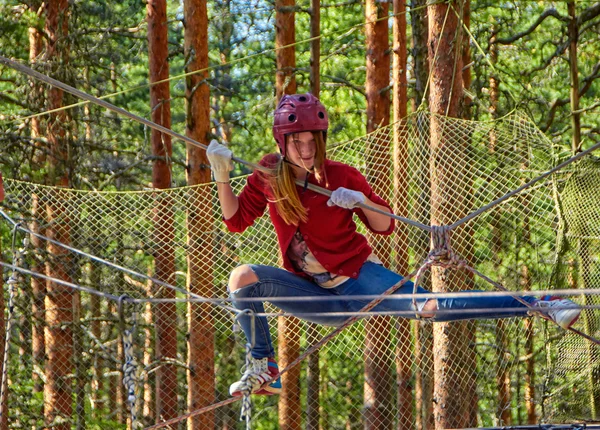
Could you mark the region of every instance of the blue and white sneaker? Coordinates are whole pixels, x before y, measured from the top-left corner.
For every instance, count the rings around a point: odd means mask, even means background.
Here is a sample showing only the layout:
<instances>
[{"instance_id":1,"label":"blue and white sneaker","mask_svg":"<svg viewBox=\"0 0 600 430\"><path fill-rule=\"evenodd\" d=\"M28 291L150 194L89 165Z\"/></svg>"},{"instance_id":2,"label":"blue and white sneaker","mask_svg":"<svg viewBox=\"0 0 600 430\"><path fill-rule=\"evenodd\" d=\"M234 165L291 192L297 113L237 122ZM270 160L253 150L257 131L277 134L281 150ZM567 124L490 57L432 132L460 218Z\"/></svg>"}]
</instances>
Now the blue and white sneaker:
<instances>
[{"instance_id":1,"label":"blue and white sneaker","mask_svg":"<svg viewBox=\"0 0 600 430\"><path fill-rule=\"evenodd\" d=\"M581 313L581 309L573 301L556 296L543 296L533 304L534 308L543 308L540 312L544 318L551 320L558 324L562 328L567 329L571 327L578 319Z\"/></svg>"},{"instance_id":2,"label":"blue and white sneaker","mask_svg":"<svg viewBox=\"0 0 600 430\"><path fill-rule=\"evenodd\" d=\"M248 367L244 372L240 380L232 384L229 389L230 395L235 397L242 395L245 387L250 385L252 394L263 395L269 395L280 394L282 387L280 377L278 376L279 372L278 366L273 358L266 358L258 359L252 358ZM271 382L263 387L267 380Z\"/></svg>"}]
</instances>

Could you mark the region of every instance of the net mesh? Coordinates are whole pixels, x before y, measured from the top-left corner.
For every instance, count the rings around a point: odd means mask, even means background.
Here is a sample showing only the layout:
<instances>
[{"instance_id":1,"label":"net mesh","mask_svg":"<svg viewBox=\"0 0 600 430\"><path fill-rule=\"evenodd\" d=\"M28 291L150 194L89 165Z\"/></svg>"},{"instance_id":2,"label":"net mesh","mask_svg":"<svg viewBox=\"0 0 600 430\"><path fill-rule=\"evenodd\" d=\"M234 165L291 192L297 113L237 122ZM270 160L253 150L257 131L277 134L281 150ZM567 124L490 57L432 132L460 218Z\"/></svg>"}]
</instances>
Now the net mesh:
<instances>
[{"instance_id":1,"label":"net mesh","mask_svg":"<svg viewBox=\"0 0 600 430\"><path fill-rule=\"evenodd\" d=\"M140 424L148 425L227 399L229 384L238 379L244 363L244 335L233 327L234 313L216 303L192 301L186 290L206 299L227 299L226 284L230 270L243 263L280 266L276 236L267 215L242 234L229 234L222 223L214 184L165 190L130 192L99 192L62 189L6 179L4 210L29 228L120 266L160 279L180 289L176 291L72 252L62 251L33 236L26 246L25 262L31 271L50 274L113 296L99 296L23 275L15 310L15 327L9 363L9 418L12 428L53 424L60 428L124 428L131 424L121 368L127 355L119 338L124 329L135 326L131 352L138 363L135 401ZM362 319L319 349L318 368L321 377L314 383L304 359L296 382L285 388L299 393L280 402L278 397L254 397L253 426L260 429L291 428L434 428L441 410L468 426L494 426L598 419L600 403L600 347L539 318L516 318L435 324L380 315ZM526 117L516 112L498 121L479 122L439 117L422 111L361 138L329 147L328 157L359 168L378 194L392 202L396 213L429 225L432 214L452 223L536 177L570 156L550 143ZM589 291L600 287L600 198L596 190L600 179L600 162L590 156L545 179L467 222L452 233L453 249L479 271L513 291L574 288L584 291L568 297L587 307L576 327L592 336L600 337L600 298ZM400 223L392 236L368 236L379 257L392 269L404 274L420 267L429 250L429 236L423 230ZM285 315L287 331L278 333L277 308L268 307L272 340L300 353L332 330ZM238 402L178 423L179 428L241 428ZM487 281L450 269L451 286L461 289L495 290ZM67 387L73 393L69 404L57 404L51 394ZM453 393L454 401L440 405L443 387ZM245 184L244 176L231 180L238 194ZM443 142L432 142L431 129L442 130ZM426 288L433 287L429 270L421 281ZM114 295L132 298L122 304L122 313ZM60 341L66 342L68 351L60 351ZM444 335L451 341L442 351ZM11 226L0 223L3 233Z\"/></svg>"}]
</instances>

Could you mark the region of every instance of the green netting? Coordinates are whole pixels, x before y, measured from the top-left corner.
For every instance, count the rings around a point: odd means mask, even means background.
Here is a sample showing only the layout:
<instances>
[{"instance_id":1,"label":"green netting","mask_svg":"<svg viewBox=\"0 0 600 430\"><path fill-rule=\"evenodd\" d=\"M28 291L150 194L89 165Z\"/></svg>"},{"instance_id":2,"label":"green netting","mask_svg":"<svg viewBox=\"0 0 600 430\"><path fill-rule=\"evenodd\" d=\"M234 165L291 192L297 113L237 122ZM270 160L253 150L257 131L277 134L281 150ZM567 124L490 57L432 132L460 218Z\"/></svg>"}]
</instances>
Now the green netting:
<instances>
[{"instance_id":1,"label":"green netting","mask_svg":"<svg viewBox=\"0 0 600 430\"><path fill-rule=\"evenodd\" d=\"M225 298L228 273L240 263L279 265L277 240L268 217L262 217L242 235L229 234L221 223L214 184L165 190L130 192L98 192L61 189L6 179L7 198L1 208L33 230L67 240L72 247L208 298ZM450 224L511 191L566 159L525 116L516 113L497 121L478 122L438 117L421 111L400 122L362 138L329 147L328 156L356 167L366 175L376 192L393 203L396 213L429 225L432 208L441 207L441 216ZM235 314L214 304L185 303L165 304L158 299L190 297L73 253L57 256L42 242L30 240L25 261L32 270L43 271L44 264L64 267L71 281L116 296L127 295L142 302L125 304L126 327L136 323L134 349L139 365L138 416L145 426L170 417L166 410L182 414L227 398L227 390L244 363L244 340L240 332L231 331ZM459 400L450 412L474 426L484 426L598 419L600 400L600 351L597 345L539 319L524 318L501 321L484 320L453 324L457 354L450 364L453 374L449 379ZM309 420L318 420L322 428L435 428L436 388L445 382L436 362L440 325L379 316L356 323L320 350L319 408L311 416L307 412L307 363L301 363L298 401L278 406L278 397L256 398L253 419L255 429L304 428ZM600 305L599 297L589 292L600 287L600 204L597 188L600 177L599 163L589 156L518 194L453 231L453 249L478 270L513 291L577 288L588 292L569 296L580 305ZM72 413L61 418L88 428L124 428L129 420L120 371L124 356L119 340L120 328L116 301L83 293L75 295L79 316L71 327L75 345L72 365L66 362L63 370L74 390ZM11 381L31 381L26 384L11 384L9 413L12 427L43 426L42 405L51 401L39 392L48 381L47 357L34 357L37 328L49 324L48 315L32 313L34 280L26 275L21 282L16 317L17 342L12 345L9 372ZM412 271L420 266L429 250L429 235L417 228L400 224L392 236L368 238L381 259L392 269ZM316 328L291 317L291 330L278 336L277 318L271 318L271 331L276 344L300 336L300 352L323 337L331 328ZM195 428L243 428L238 421L239 404L232 404L201 416ZM576 328L599 338L600 311L586 309ZM462 275L455 287L492 291L494 287L480 278ZM431 130L434 125L441 134L442 146L432 146ZM243 188L245 177L231 181L237 193ZM365 336L375 339L370 350L365 351ZM158 267L173 267L171 273L157 274ZM422 284L431 288L431 276L427 272ZM192 421L182 421L178 428L192 428ZM204 366L188 362L196 355ZM0 227L4 233L11 226L3 222ZM440 185L439 174L443 167L445 177Z\"/></svg>"}]
</instances>

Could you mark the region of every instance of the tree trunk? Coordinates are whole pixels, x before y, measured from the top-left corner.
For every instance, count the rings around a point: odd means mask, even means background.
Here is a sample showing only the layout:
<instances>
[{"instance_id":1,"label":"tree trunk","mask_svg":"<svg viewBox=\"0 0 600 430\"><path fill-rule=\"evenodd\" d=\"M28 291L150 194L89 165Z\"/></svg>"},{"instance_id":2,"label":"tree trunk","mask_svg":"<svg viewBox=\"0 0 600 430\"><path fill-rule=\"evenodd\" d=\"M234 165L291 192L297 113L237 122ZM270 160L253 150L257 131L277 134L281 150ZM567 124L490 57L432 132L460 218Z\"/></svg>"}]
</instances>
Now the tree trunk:
<instances>
[{"instance_id":1,"label":"tree trunk","mask_svg":"<svg viewBox=\"0 0 600 430\"><path fill-rule=\"evenodd\" d=\"M45 342L47 361L45 369L46 381L44 388L46 425L58 430L70 430L72 420L72 370L73 338L72 330L73 316L73 292L70 288L48 281L45 302L46 313ZM68 2L64 0L58 0L46 3L46 32L48 39L46 59L54 70L64 71L67 62ZM68 146L65 127L67 119L63 111L49 115L46 135L49 147L48 172L49 182L60 187L69 186L68 161ZM46 206L48 225L46 236L63 244L70 244L70 222L69 215L64 208L54 203L50 203ZM49 242L46 272L48 277L70 281L68 251ZM56 109L63 105L63 91L53 87L48 90L48 109Z\"/></svg>"},{"instance_id":2,"label":"tree trunk","mask_svg":"<svg viewBox=\"0 0 600 430\"><path fill-rule=\"evenodd\" d=\"M295 43L295 0L276 0L275 4L276 14L276 37L275 41L277 66L276 79L276 92L277 102L285 94L292 94L296 93L296 89L295 70L296 66L295 51L295 46L288 46ZM287 45L287 48L279 49Z\"/></svg>"},{"instance_id":3,"label":"tree trunk","mask_svg":"<svg viewBox=\"0 0 600 430\"><path fill-rule=\"evenodd\" d=\"M92 373L90 399L92 410L92 419L96 419L103 416L105 410L104 393L104 361L100 353L93 354L93 361L91 361ZM90 297L90 311L91 317L90 330L94 338L99 342L102 340L102 329L100 319L102 317L101 298L93 293ZM91 262L88 267L88 276L91 286L96 287L100 285L101 275L101 269L98 263ZM98 348L95 344L93 348Z\"/></svg>"},{"instance_id":4,"label":"tree trunk","mask_svg":"<svg viewBox=\"0 0 600 430\"><path fill-rule=\"evenodd\" d=\"M206 69L202 72L190 75L186 79L186 136L208 146L210 126L210 105L208 79L208 28L207 5L204 0L185 0L184 7L186 73ZM212 305L205 303L188 303L188 310L188 407L190 411L215 403L214 329L211 309ZM205 297L214 296L212 275L213 247L211 235L205 233L211 231L212 221L212 193L209 187L195 187L190 190L195 198L195 203L187 212L188 273L187 285L190 292ZM208 160L204 149L187 144L187 185L196 185L210 182L211 176ZM189 419L188 428L196 430L214 428L215 412L211 411Z\"/></svg>"},{"instance_id":5,"label":"tree trunk","mask_svg":"<svg viewBox=\"0 0 600 430\"><path fill-rule=\"evenodd\" d=\"M428 15L427 0L411 0L411 14L412 40L412 47L415 83L414 102L414 111L418 108L422 101L427 101L425 90L429 74L428 51Z\"/></svg>"},{"instance_id":6,"label":"tree trunk","mask_svg":"<svg viewBox=\"0 0 600 430\"><path fill-rule=\"evenodd\" d=\"M511 402L511 385L510 372L508 368L510 357L506 332L506 322L502 320L497 320L495 330L496 344L498 348L496 360L496 385L498 396L497 417L500 425L512 425ZM501 273L501 260L500 256L503 248L501 219L502 215L502 208L495 208L492 214L492 253L494 260L494 266L496 273ZM493 69L489 80L490 96L490 103L489 112L492 119L497 119L499 96L499 80ZM498 57L498 47L496 43L497 30L492 26L492 35L489 42L490 50L490 61L492 65L496 65ZM489 154L495 154L497 147L497 136L494 128L489 135ZM495 176L493 182L499 181ZM500 173L503 169L497 169ZM501 196L493 196L496 198Z\"/></svg>"},{"instance_id":7,"label":"tree trunk","mask_svg":"<svg viewBox=\"0 0 600 430\"><path fill-rule=\"evenodd\" d=\"M575 0L568 0L567 3L569 17L570 19L568 27L569 37L570 42L569 49L570 81L571 82L570 89L572 134L572 148L574 154L581 151L580 145L581 139L581 131L579 107L579 82L578 73L577 50L578 37L579 37L575 4Z\"/></svg>"},{"instance_id":8,"label":"tree trunk","mask_svg":"<svg viewBox=\"0 0 600 430\"><path fill-rule=\"evenodd\" d=\"M408 145L406 133L406 122L399 122L407 116L407 76L406 9L404 0L393 0L393 7L393 104L393 119L394 127L393 160L394 164L393 187L394 192L393 209L395 214L404 217L408 217L409 198L408 193ZM411 326L410 321L405 318L396 318L397 338L396 361L396 381L398 389L397 402L398 429L414 428L412 381L412 349ZM397 273L404 275L408 274L408 248L409 242L407 224L397 222L394 248L396 252L394 268Z\"/></svg>"},{"instance_id":9,"label":"tree trunk","mask_svg":"<svg viewBox=\"0 0 600 430\"><path fill-rule=\"evenodd\" d=\"M4 361L4 356L6 344L6 326L7 322L5 316L5 305L4 294L0 294L0 310L2 313L0 317L0 367ZM0 430L8 430L8 379L4 380L4 377L0 377L0 381L4 382L1 388L4 393L4 401L0 405ZM0 172L0 203L4 198L4 190L2 182L2 177ZM2 245L0 240L0 261L2 261ZM2 280L3 290L5 286L3 278Z\"/></svg>"},{"instance_id":10,"label":"tree trunk","mask_svg":"<svg viewBox=\"0 0 600 430\"><path fill-rule=\"evenodd\" d=\"M468 344L464 350L467 356L467 368L469 370L465 375L464 385L467 397L464 402L468 409L470 426L475 426L477 423L478 401L476 388L477 384L477 355L475 350L476 336L476 321L469 321L466 325L466 334L465 339L468 339ZM462 85L465 90L470 90L471 82L471 64L470 39L465 29L469 29L470 25L470 0L463 0L462 7L462 26L459 22L459 27L457 32L462 42ZM472 100L468 95L464 94L461 99L460 117L464 119L471 119L471 108ZM467 245L463 257L468 259L472 259L472 231L468 230ZM467 207L472 207L472 190L470 187L466 190L467 202ZM472 276L468 276L469 280L472 282ZM469 141L466 145L470 145Z\"/></svg>"},{"instance_id":11,"label":"tree trunk","mask_svg":"<svg viewBox=\"0 0 600 430\"><path fill-rule=\"evenodd\" d=\"M168 283L175 283L175 262L173 246L174 230L172 201L167 195L162 195L154 209L154 254L155 276L158 280ZM148 0L147 7L150 83L168 79L169 75L167 29L166 0ZM158 360L177 359L177 324L175 303L160 303L155 305L156 356ZM171 419L177 416L177 370L174 364L162 362L156 373L156 421ZM159 189L170 188L171 180L170 158L172 154L171 137L152 130L151 139L152 153L156 158L153 164L152 175L153 187ZM152 121L167 128L171 128L170 94L169 82L164 82L150 87ZM156 298L175 298L175 291L154 285Z\"/></svg>"},{"instance_id":12,"label":"tree trunk","mask_svg":"<svg viewBox=\"0 0 600 430\"><path fill-rule=\"evenodd\" d=\"M377 316L365 319L365 344L364 423L365 429L392 429L394 418L394 381L392 368L393 364L392 359L393 353L390 349L390 340L391 322L390 317ZM389 4L371 0L367 0L365 8L365 19L368 23L365 28L366 42L366 60L367 134L390 124L390 99L389 84L390 62L388 22L384 17L388 16ZM369 141L366 148L367 178L376 193L387 199L391 186L389 175L390 166L381 160L389 160L390 142L385 142L385 136L373 142ZM389 245L370 235L369 240L376 255L390 268L391 249Z\"/></svg>"},{"instance_id":13,"label":"tree trunk","mask_svg":"<svg viewBox=\"0 0 600 430\"><path fill-rule=\"evenodd\" d=\"M152 373L146 373L143 385L143 389L142 414L145 425L148 426L155 421L156 417L155 387L154 372ZM153 334L152 329L154 318L153 303L145 303L144 321L145 325L144 334L144 345L143 364L145 369L149 369L153 360L154 355ZM147 297L152 297L152 282L148 280L146 290ZM150 264L148 268L148 275L151 276L153 272L153 268Z\"/></svg>"},{"instance_id":14,"label":"tree trunk","mask_svg":"<svg viewBox=\"0 0 600 430\"><path fill-rule=\"evenodd\" d=\"M320 391L319 351L317 350L308 357L307 372L307 387L306 430L319 430L320 409L319 405ZM320 94L320 37L320 0L311 0L311 30L310 34L313 39L311 43L310 72L310 84L311 92L315 97L319 98ZM319 325L308 322L306 324L307 328L306 335L309 345L312 346L320 340Z\"/></svg>"},{"instance_id":15,"label":"tree trunk","mask_svg":"<svg viewBox=\"0 0 600 430\"><path fill-rule=\"evenodd\" d=\"M415 424L418 429L427 430L433 426L433 405L432 401L433 391L433 363L432 348L433 328L430 323L416 321L414 329L416 372L415 377L415 406L416 416ZM427 53L428 39L428 9L425 5L427 0L411 0L412 49L414 64L415 89L413 101L413 110L417 110L423 100L427 104L425 90L429 76L429 66ZM419 138L416 149L415 164L415 186L419 190L416 196L414 213L418 222L425 224L430 224L430 181L428 161L430 152L429 143L429 124L427 115L418 115L416 119L416 125ZM415 257L417 262L422 263L429 252L429 236L427 232L419 230L414 232L415 250ZM427 272L421 282L422 286L427 289L431 288L430 279Z\"/></svg>"},{"instance_id":16,"label":"tree trunk","mask_svg":"<svg viewBox=\"0 0 600 430\"><path fill-rule=\"evenodd\" d=\"M213 6L216 10L211 25L218 28L218 35L220 38L218 45L220 52L220 61L221 67L215 70L214 94L211 96L212 100L211 105L215 114L214 125L212 129L212 133L221 137L224 142L231 142L232 127L230 119L226 115L226 109L234 90L232 84L230 58L232 47L235 43L232 38L235 22L231 18L231 0L224 0Z\"/></svg>"},{"instance_id":17,"label":"tree trunk","mask_svg":"<svg viewBox=\"0 0 600 430\"><path fill-rule=\"evenodd\" d=\"M459 10L455 1L448 4L429 5L429 58L432 70L429 101L432 113L441 116L431 116L431 157L430 162L431 184L431 224L440 226L449 224L465 215L468 209L468 190L454 183L454 178L464 176L468 166L466 141L458 142L449 140L454 133L451 124L444 121L444 116L458 117L462 91L462 75L461 34L457 17L449 7ZM470 383L471 375L465 375L458 370L470 364L470 355L468 351L470 338L466 322L436 323L433 330L434 340L434 414L435 424L438 429L470 427L472 416L469 390L474 390ZM463 285L472 283L463 270L432 268L432 287L435 292L450 292L459 290ZM458 228L453 235L453 247L463 253L468 249L467 231ZM451 150L452 157L448 156Z\"/></svg>"},{"instance_id":18,"label":"tree trunk","mask_svg":"<svg viewBox=\"0 0 600 430\"><path fill-rule=\"evenodd\" d=\"M32 318L31 341L32 367L33 393L43 393L43 382L40 376L45 366L45 353L44 330L46 282L39 277L31 276L32 308ZM30 240L33 251L33 263L30 270L35 273L44 273L44 242L32 233ZM34 27L29 27L29 57L31 65L34 66L42 53L43 41L40 31ZM37 194L32 194L30 230L35 233L46 234L40 228L40 224L43 223L44 211ZM30 82L30 104L42 110L44 94L43 87L33 79ZM47 161L41 143L35 143L36 150L32 159L32 166L34 171L41 168ZM35 140L43 136L42 124L39 118L31 118L31 138ZM43 404L38 413L43 416Z\"/></svg>"},{"instance_id":19,"label":"tree trunk","mask_svg":"<svg viewBox=\"0 0 600 430\"><path fill-rule=\"evenodd\" d=\"M296 93L296 82L294 74L296 63L294 46L283 49L278 48L295 43L295 0L276 0L275 4L276 14L276 40L275 44L277 51L276 94L278 102L283 95ZM299 430L301 426L300 375L300 366L296 366L282 376L282 390L279 401L279 426L281 430ZM278 335L279 355L278 359L280 368L284 368L300 355L300 321L292 317L278 317Z\"/></svg>"}]
</instances>

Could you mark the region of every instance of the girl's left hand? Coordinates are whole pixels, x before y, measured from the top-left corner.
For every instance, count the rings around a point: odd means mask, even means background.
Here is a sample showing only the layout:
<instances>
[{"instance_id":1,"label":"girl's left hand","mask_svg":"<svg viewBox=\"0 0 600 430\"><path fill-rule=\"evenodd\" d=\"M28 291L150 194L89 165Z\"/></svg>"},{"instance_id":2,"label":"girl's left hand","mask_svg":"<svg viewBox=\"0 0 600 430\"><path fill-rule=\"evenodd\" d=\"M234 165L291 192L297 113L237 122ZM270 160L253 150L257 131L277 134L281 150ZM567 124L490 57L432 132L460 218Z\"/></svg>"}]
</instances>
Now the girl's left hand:
<instances>
[{"instance_id":1,"label":"girl's left hand","mask_svg":"<svg viewBox=\"0 0 600 430\"><path fill-rule=\"evenodd\" d=\"M335 205L347 209L351 209L355 208L359 204L365 204L365 196L362 192L358 191L351 190L343 187L340 187L332 192L331 196L327 203L328 206L333 206Z\"/></svg>"}]
</instances>

